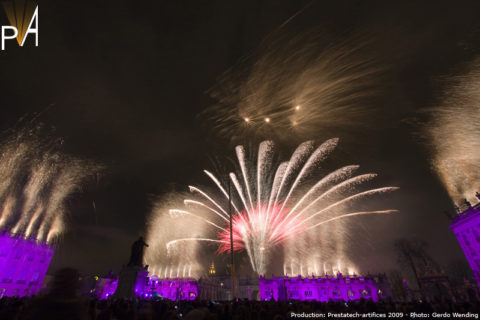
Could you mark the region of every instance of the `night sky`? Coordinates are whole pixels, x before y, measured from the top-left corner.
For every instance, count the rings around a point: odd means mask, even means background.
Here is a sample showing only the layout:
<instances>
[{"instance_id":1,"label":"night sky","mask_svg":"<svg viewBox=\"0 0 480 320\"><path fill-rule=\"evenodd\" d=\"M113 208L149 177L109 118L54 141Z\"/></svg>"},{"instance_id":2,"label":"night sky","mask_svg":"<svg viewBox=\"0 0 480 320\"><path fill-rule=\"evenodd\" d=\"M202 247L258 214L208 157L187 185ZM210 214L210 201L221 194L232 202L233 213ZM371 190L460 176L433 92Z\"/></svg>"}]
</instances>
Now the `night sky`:
<instances>
[{"instance_id":1,"label":"night sky","mask_svg":"<svg viewBox=\"0 0 480 320\"><path fill-rule=\"evenodd\" d=\"M56 134L65 138L67 152L103 163L105 169L96 183L88 185L70 200L69 229L59 243L50 271L62 266L74 266L84 273L104 273L111 269L118 271L128 260L130 245L138 236L145 233L145 224L153 197L174 190L184 191L189 183L203 183L202 168L211 166L210 155L232 155L234 145L227 139L212 134L198 114L214 102L207 93L218 81L224 72L255 51L264 39L294 14L301 11L284 29L291 33L317 27L330 34L333 39L360 32L370 36L372 53L385 56L390 66L386 77L387 89L379 94L380 113L372 114L370 125L373 129L345 142L340 153L348 159L342 163L358 163L364 168L379 173L381 184L399 186L401 190L383 201L402 212L395 216L371 218L360 226L359 241L367 250L360 264L371 270L387 270L397 262L393 249L393 239L418 237L427 241L433 258L444 265L455 259L465 259L449 227L449 222L443 211L454 210L447 194L430 168L428 151L418 134L417 120L423 116L420 110L437 105L445 78L461 73L466 64L474 59L480 52L480 4L476 1L218 1L52 1L39 1L40 46L36 49L31 43L20 49L14 42L7 43L7 50L0 53L1 76L0 91L0 130L11 128L23 115L40 113L39 121L56 128ZM3 12L0 16L2 24L9 24ZM286 146L285 153L291 153L294 148Z\"/></svg>"}]
</instances>

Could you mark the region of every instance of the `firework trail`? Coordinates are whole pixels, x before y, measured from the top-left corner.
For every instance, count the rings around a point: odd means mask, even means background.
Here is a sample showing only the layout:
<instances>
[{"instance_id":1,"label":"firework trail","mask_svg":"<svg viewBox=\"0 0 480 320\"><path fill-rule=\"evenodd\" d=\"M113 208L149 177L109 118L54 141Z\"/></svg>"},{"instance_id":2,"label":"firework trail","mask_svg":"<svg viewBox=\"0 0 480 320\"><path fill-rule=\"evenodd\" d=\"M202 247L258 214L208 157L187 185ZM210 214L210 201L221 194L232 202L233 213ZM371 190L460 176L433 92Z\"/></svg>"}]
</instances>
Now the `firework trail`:
<instances>
[{"instance_id":1,"label":"firework trail","mask_svg":"<svg viewBox=\"0 0 480 320\"><path fill-rule=\"evenodd\" d=\"M367 123L368 117L374 109L376 94L383 88L382 80L386 68L380 63L381 59L368 52L371 44L361 36L343 41L334 41L321 32L314 31L301 33L291 37L275 34L266 39L256 55L229 71L210 93L217 103L205 110L201 115L207 120L208 128L220 136L229 137L234 141L249 135L271 139L272 135L279 139L290 140L292 136L304 139L308 137L324 137L338 134L338 128L342 128L343 132L357 129Z\"/></svg>"},{"instance_id":2,"label":"firework trail","mask_svg":"<svg viewBox=\"0 0 480 320\"><path fill-rule=\"evenodd\" d=\"M168 209L168 217L165 213L165 207L161 210L154 210L153 221L149 226L151 241L159 244L168 256L178 256L178 250L202 243L218 244L218 253L230 252L229 207L229 199L231 199L232 208L233 250L246 250L253 270L259 274L266 274L271 252L275 247L287 244L292 247L297 246L309 236L312 230L335 221L346 219L350 217L371 214L390 214L397 210L367 211L353 211L348 208L360 200L396 190L396 187L387 187L361 191L356 190L358 186L374 178L375 174L353 175L359 167L354 165L342 167L317 180L315 173L319 166L336 147L338 139L330 139L316 148L312 141L302 143L295 151L289 160L275 167L273 155L273 142L263 141L259 146L256 165L249 160L242 145L235 148L238 160L238 172L231 172L228 179L220 179L210 172L204 171L218 190L203 190L198 187L190 186L190 191L196 198L184 199L184 206L180 209ZM161 236L161 241L157 240L159 230L165 230L168 225L168 233ZM155 263L152 256L147 259L149 263ZM316 243L304 243L311 247Z\"/></svg>"},{"instance_id":3,"label":"firework trail","mask_svg":"<svg viewBox=\"0 0 480 320\"><path fill-rule=\"evenodd\" d=\"M7 230L14 234L20 234L27 238L34 238L40 241L50 242L65 230L66 202L69 196L78 190L87 177L98 172L101 168L92 162L65 155L62 151L63 141L55 137L41 125L28 126L13 130L6 135L0 146L0 203L1 207L0 228Z\"/></svg>"},{"instance_id":4,"label":"firework trail","mask_svg":"<svg viewBox=\"0 0 480 320\"><path fill-rule=\"evenodd\" d=\"M473 205L479 201L475 195L476 192L480 192L480 129L478 125L480 121L480 59L469 66L469 70L465 75L454 78L444 95L441 106L432 110L430 120L425 130L432 153L432 165L456 206L465 209L465 198Z\"/></svg>"}]
</instances>

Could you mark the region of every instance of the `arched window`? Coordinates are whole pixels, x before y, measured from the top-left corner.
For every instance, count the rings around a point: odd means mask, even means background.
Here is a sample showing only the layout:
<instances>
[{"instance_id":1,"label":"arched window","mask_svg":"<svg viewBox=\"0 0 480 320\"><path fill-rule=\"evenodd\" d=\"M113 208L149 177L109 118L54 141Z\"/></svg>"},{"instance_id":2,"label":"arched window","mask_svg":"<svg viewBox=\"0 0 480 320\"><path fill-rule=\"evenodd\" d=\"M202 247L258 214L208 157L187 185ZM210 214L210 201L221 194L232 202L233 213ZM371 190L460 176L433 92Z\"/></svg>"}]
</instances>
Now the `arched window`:
<instances>
[{"instance_id":1,"label":"arched window","mask_svg":"<svg viewBox=\"0 0 480 320\"><path fill-rule=\"evenodd\" d=\"M341 292L338 287L335 287L333 293L333 294L335 297L339 297L341 296Z\"/></svg>"},{"instance_id":2,"label":"arched window","mask_svg":"<svg viewBox=\"0 0 480 320\"><path fill-rule=\"evenodd\" d=\"M349 287L347 292L348 296L349 297L353 297L355 295L352 287Z\"/></svg>"},{"instance_id":3,"label":"arched window","mask_svg":"<svg viewBox=\"0 0 480 320\"><path fill-rule=\"evenodd\" d=\"M365 297L370 296L371 294L370 288L369 287L365 287L362 291L361 289L361 295Z\"/></svg>"}]
</instances>

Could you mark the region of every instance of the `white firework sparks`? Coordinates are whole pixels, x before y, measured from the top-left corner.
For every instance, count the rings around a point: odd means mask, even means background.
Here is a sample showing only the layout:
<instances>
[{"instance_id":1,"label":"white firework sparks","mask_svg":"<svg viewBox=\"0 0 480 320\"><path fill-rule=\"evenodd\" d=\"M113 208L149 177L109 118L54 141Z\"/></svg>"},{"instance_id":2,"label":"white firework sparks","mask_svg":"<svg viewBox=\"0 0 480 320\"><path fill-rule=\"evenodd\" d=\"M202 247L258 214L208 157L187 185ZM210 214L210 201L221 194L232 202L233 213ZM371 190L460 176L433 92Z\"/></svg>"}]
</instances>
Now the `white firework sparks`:
<instances>
[{"instance_id":1,"label":"white firework sparks","mask_svg":"<svg viewBox=\"0 0 480 320\"><path fill-rule=\"evenodd\" d=\"M341 128L343 132L360 128L366 129L365 124L377 104L373 103L382 87L382 80L386 68L380 63L381 59L365 52L370 42L359 36L351 39L332 42L325 34L314 29L285 39L283 35L274 35L266 39L248 66L242 64L227 73L216 87L211 90L211 95L218 102L203 112L208 128L221 137L228 137L234 141L250 135L291 141L292 137L300 139L332 136Z\"/></svg>"},{"instance_id":2,"label":"white firework sparks","mask_svg":"<svg viewBox=\"0 0 480 320\"><path fill-rule=\"evenodd\" d=\"M480 59L471 65L468 74L454 78L444 96L441 106L432 110L430 121L426 127L426 135L431 146L431 150L433 155L432 162L434 168L455 204L459 207L464 207L466 198L472 205L479 201L475 195L480 189L480 128L478 124L480 120Z\"/></svg>"},{"instance_id":3,"label":"white firework sparks","mask_svg":"<svg viewBox=\"0 0 480 320\"><path fill-rule=\"evenodd\" d=\"M20 234L27 238L33 238L39 241L50 242L65 231L66 200L73 192L77 191L87 177L97 173L101 168L92 162L65 155L61 151L63 141L54 138L43 130L41 125L33 128L22 128L10 134L5 138L0 146L0 202L2 207L0 218L0 228L15 234Z\"/></svg>"},{"instance_id":4,"label":"white firework sparks","mask_svg":"<svg viewBox=\"0 0 480 320\"><path fill-rule=\"evenodd\" d=\"M206 175L211 179L218 191L205 191L197 187L190 186L190 192L196 195L195 199L184 199L184 208L174 208L170 203L154 210L149 228L149 241L155 244L156 251L163 251L163 256L174 260L175 265L186 264L184 259L190 259L187 264L191 265L195 263L195 252L201 243L218 244L218 253L230 251L229 215L232 214L233 250L246 250L253 270L259 274L266 274L272 251L275 247L283 245L286 251L285 258L290 259L289 251L305 246L311 247L317 245L311 235L318 227L337 221L357 216L393 213L397 210L361 211L349 210L350 206L365 198L394 191L397 187L384 187L358 192L357 187L374 178L375 174L353 175L359 166L353 165L342 167L318 179L314 172L336 147L338 139L330 139L316 148L312 140L302 143L295 151L289 160L275 167L273 157L273 142L263 141L259 146L256 164L250 162L242 146L236 147L239 172L229 174L229 178L222 181L210 172L205 170ZM153 252L145 257L148 265L158 265L159 254ZM305 266L305 273L319 268L315 260L313 268ZM308 257L302 257L308 260L313 260ZM178 201L172 204L178 206Z\"/></svg>"}]
</instances>

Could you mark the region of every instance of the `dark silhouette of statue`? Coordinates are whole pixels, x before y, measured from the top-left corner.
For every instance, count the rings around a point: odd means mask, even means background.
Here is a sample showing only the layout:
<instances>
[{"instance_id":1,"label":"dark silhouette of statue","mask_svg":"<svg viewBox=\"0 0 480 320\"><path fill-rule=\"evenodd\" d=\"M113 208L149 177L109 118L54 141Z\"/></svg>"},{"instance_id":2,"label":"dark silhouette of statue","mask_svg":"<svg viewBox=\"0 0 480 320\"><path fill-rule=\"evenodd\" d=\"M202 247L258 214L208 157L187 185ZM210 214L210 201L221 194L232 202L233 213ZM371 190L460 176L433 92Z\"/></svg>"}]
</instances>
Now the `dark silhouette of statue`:
<instances>
[{"instance_id":1,"label":"dark silhouette of statue","mask_svg":"<svg viewBox=\"0 0 480 320\"><path fill-rule=\"evenodd\" d=\"M143 237L139 237L139 239L135 241L132 245L131 250L131 254L128 266L138 266L143 267L142 263L144 247L148 247L148 244L145 243Z\"/></svg>"},{"instance_id":2,"label":"dark silhouette of statue","mask_svg":"<svg viewBox=\"0 0 480 320\"><path fill-rule=\"evenodd\" d=\"M143 237L139 237L132 245L130 258L128 265L124 265L119 274L117 287L113 297L115 299L132 299L136 297L138 298L144 291L143 287L148 279L148 266L143 266L142 264L144 247L148 247L148 244L145 243Z\"/></svg>"}]
</instances>

